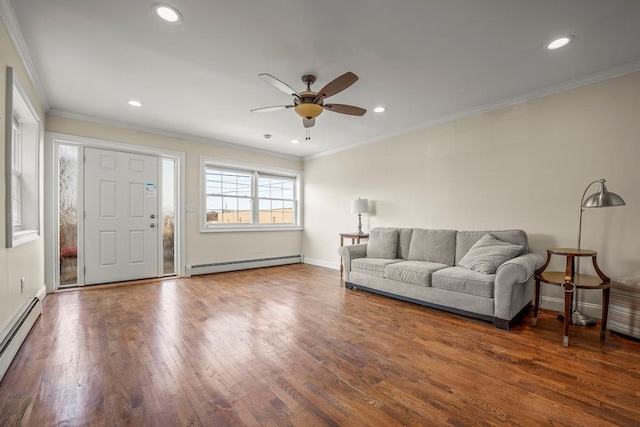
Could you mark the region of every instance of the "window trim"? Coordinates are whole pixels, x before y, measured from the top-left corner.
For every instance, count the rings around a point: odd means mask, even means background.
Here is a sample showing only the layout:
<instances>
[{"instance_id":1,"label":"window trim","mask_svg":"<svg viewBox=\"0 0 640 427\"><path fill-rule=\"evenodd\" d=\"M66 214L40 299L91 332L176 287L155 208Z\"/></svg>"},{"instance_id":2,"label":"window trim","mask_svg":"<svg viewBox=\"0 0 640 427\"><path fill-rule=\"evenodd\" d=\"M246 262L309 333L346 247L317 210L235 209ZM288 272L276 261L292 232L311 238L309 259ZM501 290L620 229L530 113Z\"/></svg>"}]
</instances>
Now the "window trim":
<instances>
[{"instance_id":1,"label":"window trim","mask_svg":"<svg viewBox=\"0 0 640 427\"><path fill-rule=\"evenodd\" d=\"M200 156L200 201L199 216L200 232L204 233L215 232L263 231L299 231L303 230L303 172L298 170L268 166L237 161L226 160L204 156ZM294 202L296 206L296 219L295 224L288 225L284 224L259 224L255 222L250 224L234 224L230 225L220 224L206 224L206 171L207 167L214 167L226 169L246 171L259 174L290 177L295 179L294 198ZM252 182L253 186L257 185L257 182Z\"/></svg>"},{"instance_id":2,"label":"window trim","mask_svg":"<svg viewBox=\"0 0 640 427\"><path fill-rule=\"evenodd\" d=\"M7 118L12 118L5 121L5 213L6 247L11 248L38 239L40 235L40 147L41 121L25 89L15 77L13 67L6 66L6 74L5 113ZM20 197L21 211L21 225L13 225L13 208L12 185L14 173L14 146L13 142L14 124L14 116L20 124L21 142L21 149L20 158L21 162L20 179L21 193ZM25 187L30 197L25 199ZM25 148L30 151L25 154Z\"/></svg>"}]
</instances>

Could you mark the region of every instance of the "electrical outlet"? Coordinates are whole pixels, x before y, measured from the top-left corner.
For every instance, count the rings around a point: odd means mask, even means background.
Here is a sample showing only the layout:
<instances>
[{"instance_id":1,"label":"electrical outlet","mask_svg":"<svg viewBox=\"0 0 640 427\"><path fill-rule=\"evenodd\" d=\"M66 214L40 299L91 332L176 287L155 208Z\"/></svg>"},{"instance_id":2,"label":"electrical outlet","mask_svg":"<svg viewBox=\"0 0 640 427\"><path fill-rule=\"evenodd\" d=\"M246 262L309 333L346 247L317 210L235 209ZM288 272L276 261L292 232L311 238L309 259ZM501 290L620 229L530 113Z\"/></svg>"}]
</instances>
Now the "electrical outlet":
<instances>
[{"instance_id":1,"label":"electrical outlet","mask_svg":"<svg viewBox=\"0 0 640 427\"><path fill-rule=\"evenodd\" d=\"M21 293L24 293L25 283L25 279L26 278L22 277L20 283L21 281Z\"/></svg>"},{"instance_id":2,"label":"electrical outlet","mask_svg":"<svg viewBox=\"0 0 640 427\"><path fill-rule=\"evenodd\" d=\"M261 250L259 246L256 246L256 254L262 253L261 252Z\"/></svg>"},{"instance_id":3,"label":"electrical outlet","mask_svg":"<svg viewBox=\"0 0 640 427\"><path fill-rule=\"evenodd\" d=\"M196 211L196 207L193 205L186 205L186 212L191 213L195 213Z\"/></svg>"}]
</instances>

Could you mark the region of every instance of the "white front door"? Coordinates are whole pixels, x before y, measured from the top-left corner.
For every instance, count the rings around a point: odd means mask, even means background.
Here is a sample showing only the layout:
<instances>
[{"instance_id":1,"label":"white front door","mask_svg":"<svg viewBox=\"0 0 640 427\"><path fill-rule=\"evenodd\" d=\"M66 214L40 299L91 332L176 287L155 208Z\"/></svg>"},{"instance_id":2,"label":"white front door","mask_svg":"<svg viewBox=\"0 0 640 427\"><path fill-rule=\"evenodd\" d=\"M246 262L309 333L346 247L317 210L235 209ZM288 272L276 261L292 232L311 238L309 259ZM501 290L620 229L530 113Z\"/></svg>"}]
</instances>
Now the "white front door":
<instances>
[{"instance_id":1,"label":"white front door","mask_svg":"<svg viewBox=\"0 0 640 427\"><path fill-rule=\"evenodd\" d=\"M127 153L93 148L85 148L84 201L85 218L84 223L85 284L105 283L154 277L158 277L158 172L158 159L153 156Z\"/></svg>"}]
</instances>

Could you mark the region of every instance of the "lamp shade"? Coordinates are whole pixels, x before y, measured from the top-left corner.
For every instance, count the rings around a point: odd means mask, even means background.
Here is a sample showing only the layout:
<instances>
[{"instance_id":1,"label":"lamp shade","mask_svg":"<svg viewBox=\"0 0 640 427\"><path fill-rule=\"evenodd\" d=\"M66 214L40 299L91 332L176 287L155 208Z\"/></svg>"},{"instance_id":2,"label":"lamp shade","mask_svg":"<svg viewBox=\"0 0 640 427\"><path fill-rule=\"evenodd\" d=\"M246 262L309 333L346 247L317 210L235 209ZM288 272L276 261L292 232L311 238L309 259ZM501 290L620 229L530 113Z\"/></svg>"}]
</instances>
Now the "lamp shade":
<instances>
[{"instance_id":1,"label":"lamp shade","mask_svg":"<svg viewBox=\"0 0 640 427\"><path fill-rule=\"evenodd\" d=\"M369 212L369 206L368 199L359 199L361 198L354 200L351 201L351 213L358 214L365 213Z\"/></svg>"},{"instance_id":2,"label":"lamp shade","mask_svg":"<svg viewBox=\"0 0 640 427\"><path fill-rule=\"evenodd\" d=\"M600 180L600 188L598 192L591 195L584 200L582 207L587 208L609 207L622 206L626 204L622 197L612 192L608 191L605 184L605 180Z\"/></svg>"}]
</instances>

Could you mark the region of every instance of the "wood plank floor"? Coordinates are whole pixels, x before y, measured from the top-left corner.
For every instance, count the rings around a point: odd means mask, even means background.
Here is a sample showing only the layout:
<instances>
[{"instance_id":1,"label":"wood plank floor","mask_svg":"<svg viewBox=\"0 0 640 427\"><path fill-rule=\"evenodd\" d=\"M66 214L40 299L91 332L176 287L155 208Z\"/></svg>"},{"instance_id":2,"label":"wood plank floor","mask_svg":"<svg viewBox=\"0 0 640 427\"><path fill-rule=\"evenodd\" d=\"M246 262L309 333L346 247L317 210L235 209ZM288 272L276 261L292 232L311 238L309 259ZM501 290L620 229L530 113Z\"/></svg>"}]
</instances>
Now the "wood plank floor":
<instances>
[{"instance_id":1,"label":"wood plank floor","mask_svg":"<svg viewBox=\"0 0 640 427\"><path fill-rule=\"evenodd\" d=\"M486 425L573 425L577 426L640 425L640 342L609 333L605 343L599 342L598 327L571 327L569 348L562 347L562 325L551 312L542 311L536 328L530 327L530 316L509 332L498 330L491 324L343 287L337 271L301 264L289 266L59 293L45 297L42 314L0 385L0 425L251 425L333 426Z\"/></svg>"}]
</instances>

